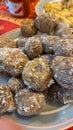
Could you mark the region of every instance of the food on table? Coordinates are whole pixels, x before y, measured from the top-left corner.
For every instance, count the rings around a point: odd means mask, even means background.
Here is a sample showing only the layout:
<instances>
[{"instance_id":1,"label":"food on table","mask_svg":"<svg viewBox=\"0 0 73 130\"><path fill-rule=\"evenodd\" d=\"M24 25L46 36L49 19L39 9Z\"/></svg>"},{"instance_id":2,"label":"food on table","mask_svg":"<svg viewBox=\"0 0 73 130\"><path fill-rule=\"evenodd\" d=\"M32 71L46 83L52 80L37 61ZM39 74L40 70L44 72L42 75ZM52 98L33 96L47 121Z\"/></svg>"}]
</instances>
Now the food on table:
<instances>
[{"instance_id":1,"label":"food on table","mask_svg":"<svg viewBox=\"0 0 73 130\"><path fill-rule=\"evenodd\" d=\"M44 33L38 32L38 34L34 35L34 37L39 39L44 36L47 36L47 33Z\"/></svg>"},{"instance_id":2,"label":"food on table","mask_svg":"<svg viewBox=\"0 0 73 130\"><path fill-rule=\"evenodd\" d=\"M61 39L58 43L54 45L54 52L55 56L72 56L73 58L73 39Z\"/></svg>"},{"instance_id":3,"label":"food on table","mask_svg":"<svg viewBox=\"0 0 73 130\"><path fill-rule=\"evenodd\" d=\"M52 10L52 9L57 11L61 11L63 9L62 5L57 2L53 2L51 3L50 1L48 4L47 2L44 6L45 12L49 12L47 11L51 12Z\"/></svg>"},{"instance_id":4,"label":"food on table","mask_svg":"<svg viewBox=\"0 0 73 130\"><path fill-rule=\"evenodd\" d=\"M62 2L61 2L64 7L69 8L73 6L73 0L62 0Z\"/></svg>"},{"instance_id":5,"label":"food on table","mask_svg":"<svg viewBox=\"0 0 73 130\"><path fill-rule=\"evenodd\" d=\"M26 42L28 38L27 37L23 37L25 38L18 39L16 42L17 47L19 48L23 48L25 46L25 42Z\"/></svg>"},{"instance_id":6,"label":"food on table","mask_svg":"<svg viewBox=\"0 0 73 130\"><path fill-rule=\"evenodd\" d=\"M15 100L17 108L17 111L19 115L27 116L31 115L35 115L38 114L44 110L45 104L45 99L43 94L41 93L37 93L33 92L28 89L25 88L25 89L19 91L15 96Z\"/></svg>"},{"instance_id":7,"label":"food on table","mask_svg":"<svg viewBox=\"0 0 73 130\"><path fill-rule=\"evenodd\" d=\"M50 54L44 54L38 57L41 58L45 61L50 64L53 59L54 59L54 55Z\"/></svg>"},{"instance_id":8,"label":"food on table","mask_svg":"<svg viewBox=\"0 0 73 130\"><path fill-rule=\"evenodd\" d=\"M10 90L14 95L21 89L25 88L25 86L24 86L21 78L20 77L14 78L16 77L13 77L9 78L8 82L8 86Z\"/></svg>"},{"instance_id":9,"label":"food on table","mask_svg":"<svg viewBox=\"0 0 73 130\"><path fill-rule=\"evenodd\" d=\"M34 25L34 20L30 19L26 19L21 25L21 31L24 36L29 37L34 35L37 34L37 30Z\"/></svg>"},{"instance_id":10,"label":"food on table","mask_svg":"<svg viewBox=\"0 0 73 130\"><path fill-rule=\"evenodd\" d=\"M28 61L26 65L23 70L22 74L22 78L24 82L24 84L28 86L28 88L32 88L30 89L38 91L43 91L47 88L50 87L50 86L53 82L52 75L48 62L43 58L37 58L31 61Z\"/></svg>"},{"instance_id":11,"label":"food on table","mask_svg":"<svg viewBox=\"0 0 73 130\"><path fill-rule=\"evenodd\" d=\"M49 34L53 32L55 27L56 27L57 23L58 23L58 19L55 17L54 16L52 13L44 13L46 14L38 15L35 19L35 26L40 32Z\"/></svg>"},{"instance_id":12,"label":"food on table","mask_svg":"<svg viewBox=\"0 0 73 130\"><path fill-rule=\"evenodd\" d=\"M60 86L56 83L53 84L49 87L51 88L48 88L46 96L46 100L49 101L54 102L58 101L57 94L58 96L59 88Z\"/></svg>"},{"instance_id":13,"label":"food on table","mask_svg":"<svg viewBox=\"0 0 73 130\"><path fill-rule=\"evenodd\" d=\"M44 48L44 52L47 53L53 53L54 51L53 52L54 48L53 48L56 43L60 41L60 38L57 36L49 35L51 36L47 35L46 36L42 36L40 39L41 42Z\"/></svg>"},{"instance_id":14,"label":"food on table","mask_svg":"<svg viewBox=\"0 0 73 130\"><path fill-rule=\"evenodd\" d=\"M47 12L54 13L52 14L60 20L58 21L61 21L65 23L68 23L70 26L71 27L73 28L73 2L72 4L68 9L65 5L64 7L65 4L62 5L61 3L57 2L49 2L51 3L46 3L43 8L44 8L45 14L46 12L49 13ZM67 0L65 0L66 2L64 3L68 3ZM68 0L70 1L72 0ZM68 5L69 7L69 4Z\"/></svg>"},{"instance_id":15,"label":"food on table","mask_svg":"<svg viewBox=\"0 0 73 130\"><path fill-rule=\"evenodd\" d=\"M69 57L57 56L57 58L56 56L52 62L51 66L51 70L52 68L54 78L56 81L61 87L69 89L73 89L73 57Z\"/></svg>"},{"instance_id":16,"label":"food on table","mask_svg":"<svg viewBox=\"0 0 73 130\"><path fill-rule=\"evenodd\" d=\"M48 101L53 102L58 102L56 103L62 102L60 103L67 104L73 102L73 89L68 89L61 87L56 83L55 83L49 88L48 88L46 97Z\"/></svg>"},{"instance_id":17,"label":"food on table","mask_svg":"<svg viewBox=\"0 0 73 130\"><path fill-rule=\"evenodd\" d=\"M60 87L59 88L59 92L58 90L57 97L58 101L59 101L64 104L67 104L73 102L73 89L68 89Z\"/></svg>"},{"instance_id":18,"label":"food on table","mask_svg":"<svg viewBox=\"0 0 73 130\"><path fill-rule=\"evenodd\" d=\"M67 39L65 38L69 39L73 39L73 35L71 29L68 24L61 22L59 23L58 23L54 31L54 34L60 37L60 38Z\"/></svg>"},{"instance_id":19,"label":"food on table","mask_svg":"<svg viewBox=\"0 0 73 130\"><path fill-rule=\"evenodd\" d=\"M8 111L9 112L11 112L16 109L15 103L13 99L12 94L7 86L5 86L1 84L0 85L0 114L2 114Z\"/></svg>"},{"instance_id":20,"label":"food on table","mask_svg":"<svg viewBox=\"0 0 73 130\"><path fill-rule=\"evenodd\" d=\"M17 76L21 74L24 67L28 60L27 56L19 49L17 48L0 48L0 69L4 69L3 70L8 72L9 73L13 76Z\"/></svg>"},{"instance_id":21,"label":"food on table","mask_svg":"<svg viewBox=\"0 0 73 130\"><path fill-rule=\"evenodd\" d=\"M36 58L37 57L43 53L43 47L39 39L39 38L36 37L36 39L33 35L33 37L28 38L26 42L23 50L24 50L24 51L30 59Z\"/></svg>"},{"instance_id":22,"label":"food on table","mask_svg":"<svg viewBox=\"0 0 73 130\"><path fill-rule=\"evenodd\" d=\"M0 48L7 47L8 49L8 47L12 48L16 48L16 42L15 44L14 40L10 39L12 38L6 37L2 37L4 38L0 37Z\"/></svg>"}]
</instances>

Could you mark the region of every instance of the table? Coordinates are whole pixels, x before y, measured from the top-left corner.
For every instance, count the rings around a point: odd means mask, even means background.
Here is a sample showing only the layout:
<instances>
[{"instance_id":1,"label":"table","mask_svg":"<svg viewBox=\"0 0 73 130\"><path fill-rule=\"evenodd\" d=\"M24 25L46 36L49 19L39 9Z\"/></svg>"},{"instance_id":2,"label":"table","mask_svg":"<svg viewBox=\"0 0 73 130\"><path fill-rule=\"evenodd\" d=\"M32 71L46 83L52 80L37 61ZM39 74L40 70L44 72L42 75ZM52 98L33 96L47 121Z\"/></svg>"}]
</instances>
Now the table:
<instances>
[{"instance_id":1,"label":"table","mask_svg":"<svg viewBox=\"0 0 73 130\"><path fill-rule=\"evenodd\" d=\"M15 18L11 16L8 10L6 4L5 6L4 0L0 0L0 35L1 35L7 32L16 28L19 28L21 24L25 19L26 18L20 18L22 19L18 18ZM31 4L30 13L28 18L32 18L36 17L35 11L34 8L35 10L34 4L36 5L36 4L38 0L34 0L34 3L32 2ZM73 127L70 128L66 130L73 130ZM33 12L32 10L33 7ZM16 24L15 25L15 23L16 23Z\"/></svg>"}]
</instances>

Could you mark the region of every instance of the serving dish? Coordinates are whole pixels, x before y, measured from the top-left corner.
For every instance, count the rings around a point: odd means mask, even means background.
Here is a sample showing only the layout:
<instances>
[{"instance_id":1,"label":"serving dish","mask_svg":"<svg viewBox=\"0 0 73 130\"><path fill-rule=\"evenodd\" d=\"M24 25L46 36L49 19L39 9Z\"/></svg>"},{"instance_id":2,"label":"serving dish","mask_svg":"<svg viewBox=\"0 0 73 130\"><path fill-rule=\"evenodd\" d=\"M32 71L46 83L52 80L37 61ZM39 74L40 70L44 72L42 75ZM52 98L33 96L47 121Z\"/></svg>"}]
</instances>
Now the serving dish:
<instances>
[{"instance_id":1,"label":"serving dish","mask_svg":"<svg viewBox=\"0 0 73 130\"><path fill-rule=\"evenodd\" d=\"M35 9L37 15L45 13L43 7L46 3L51 2L59 2L60 4L61 0L41 0L36 4Z\"/></svg>"},{"instance_id":2,"label":"serving dish","mask_svg":"<svg viewBox=\"0 0 73 130\"><path fill-rule=\"evenodd\" d=\"M23 126L23 129L25 125L27 129L28 130L41 130L39 129L44 130L60 130L64 129L62 130L69 128L71 126L73 126L73 105L71 104L64 105L59 103L48 103L47 105L46 103L45 110L45 111L41 113L39 114L41 115L33 116L25 117L19 116L16 112L12 113L7 113L3 115L6 116L7 116L11 118L16 121L19 125ZM18 29L16 29L10 32L6 33L0 37L9 37L13 39L22 38L22 35L19 27ZM8 77L4 75L0 72L0 83L2 83L6 85L9 78L9 75Z\"/></svg>"}]
</instances>

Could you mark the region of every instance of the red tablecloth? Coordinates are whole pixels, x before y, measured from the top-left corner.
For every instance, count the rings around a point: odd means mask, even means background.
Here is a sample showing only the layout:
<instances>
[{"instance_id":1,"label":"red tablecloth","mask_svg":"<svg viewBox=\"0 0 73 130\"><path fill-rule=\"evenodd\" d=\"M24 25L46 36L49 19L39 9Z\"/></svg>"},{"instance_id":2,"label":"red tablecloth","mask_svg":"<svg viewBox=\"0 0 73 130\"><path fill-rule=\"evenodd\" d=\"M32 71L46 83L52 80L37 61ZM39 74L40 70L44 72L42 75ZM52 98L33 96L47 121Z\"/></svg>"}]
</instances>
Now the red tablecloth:
<instances>
[{"instance_id":1,"label":"red tablecloth","mask_svg":"<svg viewBox=\"0 0 73 130\"><path fill-rule=\"evenodd\" d=\"M8 10L7 11L7 7L4 5L3 1L1 2L0 3L0 35L1 35L16 28L20 27L21 23L24 19L25 18L19 19L18 17L18 19L11 16ZM73 127L70 128L66 130L73 130ZM33 17L33 14L29 14L31 15L28 17ZM39 0L35 0L37 1ZM36 12L32 12L34 13ZM15 23L16 23L16 24L15 25Z\"/></svg>"},{"instance_id":2,"label":"red tablecloth","mask_svg":"<svg viewBox=\"0 0 73 130\"><path fill-rule=\"evenodd\" d=\"M8 21L2 20L0 20L0 35L1 35L7 32L19 27L19 25L13 23Z\"/></svg>"}]
</instances>

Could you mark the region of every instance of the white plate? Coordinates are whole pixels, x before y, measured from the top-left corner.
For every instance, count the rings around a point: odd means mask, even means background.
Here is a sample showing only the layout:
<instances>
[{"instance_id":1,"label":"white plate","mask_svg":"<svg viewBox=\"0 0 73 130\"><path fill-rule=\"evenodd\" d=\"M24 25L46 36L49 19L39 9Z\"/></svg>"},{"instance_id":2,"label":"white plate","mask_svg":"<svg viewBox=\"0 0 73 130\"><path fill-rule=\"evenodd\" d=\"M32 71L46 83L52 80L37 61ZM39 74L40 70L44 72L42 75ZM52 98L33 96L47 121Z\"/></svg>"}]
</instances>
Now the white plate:
<instances>
[{"instance_id":1,"label":"white plate","mask_svg":"<svg viewBox=\"0 0 73 130\"><path fill-rule=\"evenodd\" d=\"M45 107L45 111L41 113L39 114L41 115L36 116L24 117L17 115L17 113L16 112L8 114L8 113L4 115L7 116L8 116L14 120L20 125L24 127L25 125L27 128L27 130L63 130L61 129L66 130L64 129L71 127L69 126L73 126L73 105L64 105L57 103L50 103L52 104L47 104ZM20 30L21 29L17 29L15 30L10 32L3 35L1 36L3 37L8 36L12 38L13 39L17 38L21 38L22 36ZM9 78L10 77L5 76L0 74L0 83L2 83L6 85Z\"/></svg>"},{"instance_id":2,"label":"white plate","mask_svg":"<svg viewBox=\"0 0 73 130\"><path fill-rule=\"evenodd\" d=\"M35 10L37 15L45 13L44 12L43 6L47 3L50 2L60 2L62 0L40 0L35 7Z\"/></svg>"}]
</instances>

